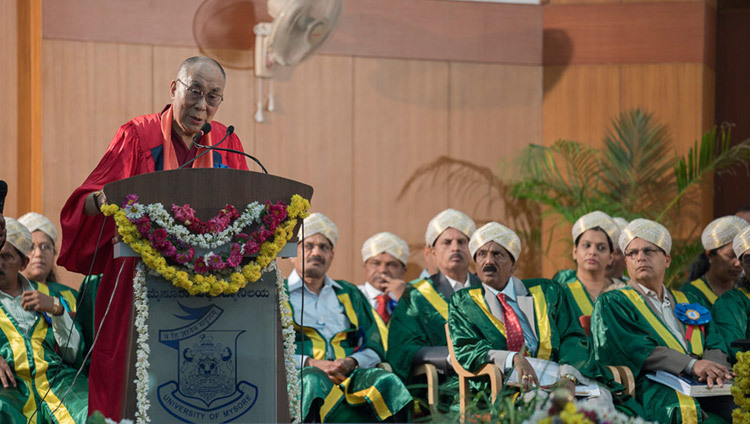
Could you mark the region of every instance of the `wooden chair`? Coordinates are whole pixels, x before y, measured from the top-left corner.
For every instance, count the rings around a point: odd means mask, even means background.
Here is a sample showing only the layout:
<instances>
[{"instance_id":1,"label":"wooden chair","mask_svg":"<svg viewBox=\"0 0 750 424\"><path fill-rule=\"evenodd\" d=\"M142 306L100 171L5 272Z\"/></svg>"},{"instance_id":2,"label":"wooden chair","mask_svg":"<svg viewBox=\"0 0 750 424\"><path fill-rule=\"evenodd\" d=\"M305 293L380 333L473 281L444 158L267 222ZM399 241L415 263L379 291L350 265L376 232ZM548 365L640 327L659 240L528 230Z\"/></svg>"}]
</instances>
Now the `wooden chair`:
<instances>
[{"instance_id":1,"label":"wooden chair","mask_svg":"<svg viewBox=\"0 0 750 424\"><path fill-rule=\"evenodd\" d=\"M470 372L462 367L456 358L453 345L450 336L448 323L446 323L445 328L451 363L454 370L458 375L459 381L460 419L463 424L465 420L466 409L469 396L469 380L475 378L485 376L489 376L490 380L491 396L491 402L495 403L503 386L503 373L497 366L491 363L484 364L478 372L474 373Z\"/></svg>"},{"instance_id":2,"label":"wooden chair","mask_svg":"<svg viewBox=\"0 0 750 424\"><path fill-rule=\"evenodd\" d=\"M431 412L433 414L437 411L438 401L439 387L438 372L436 366L428 363L424 363L413 367L412 372L413 376L419 376L423 375L426 376L427 384L427 402Z\"/></svg>"},{"instance_id":3,"label":"wooden chair","mask_svg":"<svg viewBox=\"0 0 750 424\"><path fill-rule=\"evenodd\" d=\"M620 383L626 388L625 393L635 397L635 382L634 375L628 366L608 366L607 367L613 375L616 382Z\"/></svg>"}]
</instances>

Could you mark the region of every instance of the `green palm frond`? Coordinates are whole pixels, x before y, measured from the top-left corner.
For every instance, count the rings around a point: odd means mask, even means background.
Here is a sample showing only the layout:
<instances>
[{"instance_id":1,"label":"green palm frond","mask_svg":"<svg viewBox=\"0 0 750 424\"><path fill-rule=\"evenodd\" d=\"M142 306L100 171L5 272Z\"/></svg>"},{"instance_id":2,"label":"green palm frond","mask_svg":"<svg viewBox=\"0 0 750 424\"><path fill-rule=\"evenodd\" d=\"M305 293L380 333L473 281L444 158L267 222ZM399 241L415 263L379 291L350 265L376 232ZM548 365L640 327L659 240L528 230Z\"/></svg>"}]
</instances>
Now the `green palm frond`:
<instances>
[{"instance_id":1,"label":"green palm frond","mask_svg":"<svg viewBox=\"0 0 750 424\"><path fill-rule=\"evenodd\" d=\"M693 145L685 156L677 160L674 166L674 175L676 183L676 194L658 216L657 220L665 217L673 208L678 209L680 202L692 187L705 183L707 177L715 173L722 173L733 172L736 165L743 165L747 171L750 158L750 138L734 145L730 144L731 132L728 126L719 130L715 127L702 136L700 143L696 140Z\"/></svg>"},{"instance_id":2,"label":"green palm frond","mask_svg":"<svg viewBox=\"0 0 750 424\"><path fill-rule=\"evenodd\" d=\"M654 123L651 115L639 109L623 113L612 122L612 129L607 131L604 139L603 162L601 180L605 190L611 198L617 199L624 210L642 216L653 218L652 211L662 209L666 204L665 200L674 193L674 182L671 173L674 163L674 159L671 153L671 143L666 126Z\"/></svg>"},{"instance_id":3,"label":"green palm frond","mask_svg":"<svg viewBox=\"0 0 750 424\"><path fill-rule=\"evenodd\" d=\"M670 266L667 270L664 283L666 287L674 289L679 289L685 282L691 266L693 262L704 249L702 244L700 238L695 238L688 240L673 240L673 244L670 255L672 259Z\"/></svg>"}]
</instances>

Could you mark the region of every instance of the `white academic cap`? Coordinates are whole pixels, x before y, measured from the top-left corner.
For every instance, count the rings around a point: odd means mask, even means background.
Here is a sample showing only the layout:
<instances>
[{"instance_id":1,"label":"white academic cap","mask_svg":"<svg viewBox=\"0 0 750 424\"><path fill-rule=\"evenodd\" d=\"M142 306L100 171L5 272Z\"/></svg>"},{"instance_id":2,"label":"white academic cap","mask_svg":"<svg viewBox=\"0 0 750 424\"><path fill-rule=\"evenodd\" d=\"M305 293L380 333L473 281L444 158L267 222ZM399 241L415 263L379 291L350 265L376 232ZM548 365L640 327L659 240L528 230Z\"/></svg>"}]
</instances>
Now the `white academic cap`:
<instances>
[{"instance_id":1,"label":"white academic cap","mask_svg":"<svg viewBox=\"0 0 750 424\"><path fill-rule=\"evenodd\" d=\"M640 238L654 244L669 254L672 246L672 240L669 231L662 225L654 221L639 218L632 221L627 226L622 232L619 238L619 245L621 250L625 252L627 247L633 239Z\"/></svg>"},{"instance_id":2,"label":"white academic cap","mask_svg":"<svg viewBox=\"0 0 750 424\"><path fill-rule=\"evenodd\" d=\"M471 237L469 244L469 249L472 256L483 246L489 242L494 241L506 249L511 255L516 262L519 258L522 248L520 239L515 232L507 227L495 222L491 222L484 225L475 231Z\"/></svg>"},{"instance_id":3,"label":"white academic cap","mask_svg":"<svg viewBox=\"0 0 750 424\"><path fill-rule=\"evenodd\" d=\"M621 217L612 217L612 218L617 225L619 229L619 231L622 231L629 223L630 222ZM615 241L617 240L612 240Z\"/></svg>"},{"instance_id":4,"label":"white academic cap","mask_svg":"<svg viewBox=\"0 0 750 424\"><path fill-rule=\"evenodd\" d=\"M369 259L382 253L387 253L397 259L405 265L408 263L410 255L408 244L404 240L389 232L383 232L373 235L364 242L361 252L364 263Z\"/></svg>"},{"instance_id":5,"label":"white academic cap","mask_svg":"<svg viewBox=\"0 0 750 424\"><path fill-rule=\"evenodd\" d=\"M467 238L471 237L476 228L474 221L470 217L463 213L454 209L448 208L435 216L428 224L425 236L425 241L427 246L433 246L436 241L443 232L449 228L454 228L464 234Z\"/></svg>"},{"instance_id":6,"label":"white academic cap","mask_svg":"<svg viewBox=\"0 0 750 424\"><path fill-rule=\"evenodd\" d=\"M594 211L580 217L574 224L572 228L572 236L574 241L586 231L598 227L604 231L614 246L618 240L620 230L616 222L607 214L601 211Z\"/></svg>"},{"instance_id":7,"label":"white academic cap","mask_svg":"<svg viewBox=\"0 0 750 424\"><path fill-rule=\"evenodd\" d=\"M733 240L733 249L738 259L739 258L750 249L750 224L737 234Z\"/></svg>"},{"instance_id":8,"label":"white academic cap","mask_svg":"<svg viewBox=\"0 0 750 424\"><path fill-rule=\"evenodd\" d=\"M305 238L309 237L315 234L322 234L330 241L333 247L337 243L338 237L338 231L336 225L326 216L321 213L317 212L311 214L303 220ZM299 229L298 238L302 241L302 228Z\"/></svg>"},{"instance_id":9,"label":"white academic cap","mask_svg":"<svg viewBox=\"0 0 750 424\"><path fill-rule=\"evenodd\" d=\"M49 237L55 245L58 237L58 231L52 222L44 216L35 212L29 212L18 219L19 222L28 228L29 232L41 231Z\"/></svg>"},{"instance_id":10,"label":"white academic cap","mask_svg":"<svg viewBox=\"0 0 750 424\"><path fill-rule=\"evenodd\" d=\"M23 255L28 256L32 249L32 237L30 232L26 227L16 220L12 218L5 218L6 224L6 241L20 251Z\"/></svg>"},{"instance_id":11,"label":"white academic cap","mask_svg":"<svg viewBox=\"0 0 750 424\"><path fill-rule=\"evenodd\" d=\"M734 215L730 215L715 219L705 227L701 235L701 240L705 250L714 250L732 242L736 235L743 229L748 226L747 221Z\"/></svg>"}]
</instances>

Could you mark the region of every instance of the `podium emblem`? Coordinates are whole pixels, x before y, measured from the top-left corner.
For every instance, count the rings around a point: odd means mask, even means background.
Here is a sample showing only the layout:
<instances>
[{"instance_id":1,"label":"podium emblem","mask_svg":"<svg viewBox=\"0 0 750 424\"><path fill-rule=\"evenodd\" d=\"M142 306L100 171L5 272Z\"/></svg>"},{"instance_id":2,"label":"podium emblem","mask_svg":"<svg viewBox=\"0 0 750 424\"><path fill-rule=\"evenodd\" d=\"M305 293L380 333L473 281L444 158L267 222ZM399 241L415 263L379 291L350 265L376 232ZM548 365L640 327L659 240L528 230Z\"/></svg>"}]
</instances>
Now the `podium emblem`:
<instances>
[{"instance_id":1,"label":"podium emblem","mask_svg":"<svg viewBox=\"0 0 750 424\"><path fill-rule=\"evenodd\" d=\"M190 322L184 326L169 330L160 330L159 341L175 350L178 367L178 381L168 381L158 387L158 399L162 407L175 418L185 422L231 422L247 412L254 406L258 396L258 387L246 381L237 381L237 340L244 330L208 330L222 316L223 309L213 304L200 308L189 308L177 303L186 315L174 315L180 319Z\"/></svg>"}]
</instances>

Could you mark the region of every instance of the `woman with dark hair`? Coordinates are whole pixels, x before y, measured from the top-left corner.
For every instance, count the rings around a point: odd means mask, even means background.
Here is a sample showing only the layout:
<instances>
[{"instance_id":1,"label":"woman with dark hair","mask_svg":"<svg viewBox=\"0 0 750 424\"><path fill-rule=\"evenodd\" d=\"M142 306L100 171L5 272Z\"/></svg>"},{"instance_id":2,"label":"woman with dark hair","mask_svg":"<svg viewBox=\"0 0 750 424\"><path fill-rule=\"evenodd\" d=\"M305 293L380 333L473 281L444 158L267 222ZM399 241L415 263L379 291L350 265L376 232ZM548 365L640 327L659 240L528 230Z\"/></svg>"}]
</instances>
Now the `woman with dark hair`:
<instances>
[{"instance_id":1,"label":"woman with dark hair","mask_svg":"<svg viewBox=\"0 0 750 424\"><path fill-rule=\"evenodd\" d=\"M61 293L68 305L76 305L75 299L78 295L77 291L59 282L54 267L57 252L56 247L58 232L53 223L47 218L39 213L29 212L17 220L26 227L32 235L32 249L29 254L29 264L23 272L24 276L30 280L46 285Z\"/></svg>"},{"instance_id":2,"label":"woman with dark hair","mask_svg":"<svg viewBox=\"0 0 750 424\"><path fill-rule=\"evenodd\" d=\"M606 277L607 268L613 260L614 244L619 236L619 227L610 216L600 211L595 211L578 218L572 229L572 237L574 241L573 258L577 265L575 273L562 271L555 276L555 281L561 284L569 298L578 317L584 327L588 327L586 316L591 315L595 301L602 293L624 287L624 283L619 279Z\"/></svg>"},{"instance_id":3,"label":"woman with dark hair","mask_svg":"<svg viewBox=\"0 0 750 424\"><path fill-rule=\"evenodd\" d=\"M712 313L712 319L709 325L707 340L707 347L721 349L728 357L730 363L736 363L736 354L741 349L730 346L732 342L739 339L750 339L750 230L750 226L746 226L733 240L732 245L734 253L740 262L745 274L740 280L736 289L731 289L722 295L715 301Z\"/></svg>"},{"instance_id":4,"label":"woman with dark hair","mask_svg":"<svg viewBox=\"0 0 750 424\"><path fill-rule=\"evenodd\" d=\"M681 291L694 294L703 306L710 309L718 297L735 287L738 279L742 273L740 263L732 248L732 241L739 232L748 225L746 221L734 215L730 215L716 219L707 225L700 237L705 250L692 265L686 285L682 287Z\"/></svg>"}]
</instances>

